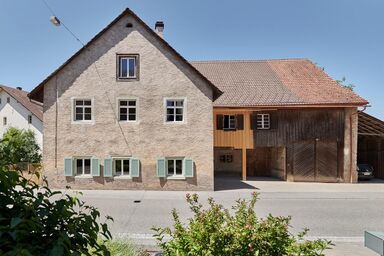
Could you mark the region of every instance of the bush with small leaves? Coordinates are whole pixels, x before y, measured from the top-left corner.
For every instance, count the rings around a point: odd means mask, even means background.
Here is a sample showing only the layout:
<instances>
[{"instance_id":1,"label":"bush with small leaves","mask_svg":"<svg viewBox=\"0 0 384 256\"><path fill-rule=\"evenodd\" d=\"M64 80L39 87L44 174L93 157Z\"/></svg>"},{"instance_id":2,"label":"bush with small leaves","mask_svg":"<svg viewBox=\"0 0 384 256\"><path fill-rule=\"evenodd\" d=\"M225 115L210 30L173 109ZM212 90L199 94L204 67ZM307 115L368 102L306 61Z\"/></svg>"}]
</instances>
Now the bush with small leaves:
<instances>
[{"instance_id":1,"label":"bush with small leaves","mask_svg":"<svg viewBox=\"0 0 384 256\"><path fill-rule=\"evenodd\" d=\"M3 136L0 140L0 165L11 165L15 166L21 163L40 163L41 159L41 155L39 146L37 143L34 132L31 130L16 129L18 128L11 127L5 132Z\"/></svg>"},{"instance_id":2,"label":"bush with small leaves","mask_svg":"<svg viewBox=\"0 0 384 256\"><path fill-rule=\"evenodd\" d=\"M45 185L41 187L20 175L20 171L10 170L8 166L0 166L0 255L52 255L56 256L65 255L110 255L109 250L104 243L112 238L106 222L99 223L100 217L100 213L95 207L87 205L76 196L71 196L58 191L51 191L48 187L48 183L44 181ZM106 221L113 220L107 215Z\"/></svg>"},{"instance_id":3,"label":"bush with small leaves","mask_svg":"<svg viewBox=\"0 0 384 256\"><path fill-rule=\"evenodd\" d=\"M269 215L265 218L258 218L254 209L257 199L257 193L253 193L250 201L240 199L233 208L234 212L233 214L211 198L208 199L209 208L205 210L198 200L198 196L195 194L191 195L187 194L187 201L194 216L188 220L188 225L183 225L178 214L175 209L172 212L174 224L173 229L169 228L153 228L155 235L154 235L165 255L172 256L196 256L200 255L209 256L219 256L223 255L230 256L299 256L303 255L308 256L322 256L324 250L328 248L333 244L329 241L319 239L312 241L305 240L304 237L308 232L307 228L296 236L289 231L291 217L276 217Z\"/></svg>"}]
</instances>

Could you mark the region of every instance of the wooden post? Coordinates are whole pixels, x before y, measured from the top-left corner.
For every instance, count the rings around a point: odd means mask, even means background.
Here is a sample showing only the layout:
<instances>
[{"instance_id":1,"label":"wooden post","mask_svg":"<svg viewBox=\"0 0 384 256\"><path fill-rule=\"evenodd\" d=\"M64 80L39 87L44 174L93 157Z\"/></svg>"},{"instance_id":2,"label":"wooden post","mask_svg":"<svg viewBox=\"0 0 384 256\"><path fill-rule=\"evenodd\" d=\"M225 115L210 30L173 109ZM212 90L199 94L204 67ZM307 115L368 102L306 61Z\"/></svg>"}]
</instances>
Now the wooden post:
<instances>
[{"instance_id":1,"label":"wooden post","mask_svg":"<svg viewBox=\"0 0 384 256\"><path fill-rule=\"evenodd\" d=\"M242 132L242 180L246 180L247 178L247 156L246 151L247 153L246 139L247 141L246 132L244 132L250 129L248 127L250 123L249 120L249 116L247 112L244 112L243 114L244 118L243 119L245 122L244 129Z\"/></svg>"},{"instance_id":2,"label":"wooden post","mask_svg":"<svg viewBox=\"0 0 384 256\"><path fill-rule=\"evenodd\" d=\"M246 148L243 143L242 152L242 180L246 180L247 178L247 161L246 161L247 159Z\"/></svg>"}]
</instances>

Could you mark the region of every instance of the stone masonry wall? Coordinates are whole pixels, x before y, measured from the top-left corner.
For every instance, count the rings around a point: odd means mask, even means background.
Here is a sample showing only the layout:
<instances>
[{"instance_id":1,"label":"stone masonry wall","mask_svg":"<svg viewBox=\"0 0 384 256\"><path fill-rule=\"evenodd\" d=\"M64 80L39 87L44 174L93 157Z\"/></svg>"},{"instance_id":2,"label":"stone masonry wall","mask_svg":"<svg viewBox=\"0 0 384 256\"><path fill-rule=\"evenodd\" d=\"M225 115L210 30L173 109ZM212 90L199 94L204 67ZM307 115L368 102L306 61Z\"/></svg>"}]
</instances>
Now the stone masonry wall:
<instances>
[{"instance_id":1,"label":"stone masonry wall","mask_svg":"<svg viewBox=\"0 0 384 256\"><path fill-rule=\"evenodd\" d=\"M213 190L213 144L212 91L206 82L170 51L132 17L127 16L122 18L62 70L45 84L44 95L44 153L43 162L45 174L53 187L62 188L68 185L76 189L156 189L179 190ZM110 156L132 156L139 159L141 165L140 178L124 179L97 177L92 178L64 177L64 156L94 156L103 159ZM156 177L156 160L163 157L187 157L193 159L195 164L195 177L184 180L169 180ZM116 80L117 53L126 54L139 54L139 80L121 82ZM73 98L92 98L94 119L92 124L75 124L72 120L72 102ZM185 122L181 124L165 123L165 98L185 98ZM118 98L137 99L137 121L133 123L121 123L122 133L116 120ZM127 23L132 23L132 28L125 27ZM128 143L124 142L123 131Z\"/></svg>"}]
</instances>

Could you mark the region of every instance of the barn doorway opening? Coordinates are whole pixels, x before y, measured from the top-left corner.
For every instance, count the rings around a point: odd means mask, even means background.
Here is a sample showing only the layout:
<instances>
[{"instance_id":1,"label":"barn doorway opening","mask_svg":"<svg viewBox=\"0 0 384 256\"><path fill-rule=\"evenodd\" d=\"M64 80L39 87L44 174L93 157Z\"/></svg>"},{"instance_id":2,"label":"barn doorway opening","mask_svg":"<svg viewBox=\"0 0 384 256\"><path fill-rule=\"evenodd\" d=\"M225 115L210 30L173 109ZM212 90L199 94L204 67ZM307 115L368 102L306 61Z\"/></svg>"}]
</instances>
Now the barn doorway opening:
<instances>
[{"instance_id":1,"label":"barn doorway opening","mask_svg":"<svg viewBox=\"0 0 384 256\"><path fill-rule=\"evenodd\" d=\"M286 180L286 151L285 147L255 147L257 148L247 150L247 178L258 177L271 177L276 178L282 180Z\"/></svg>"}]
</instances>

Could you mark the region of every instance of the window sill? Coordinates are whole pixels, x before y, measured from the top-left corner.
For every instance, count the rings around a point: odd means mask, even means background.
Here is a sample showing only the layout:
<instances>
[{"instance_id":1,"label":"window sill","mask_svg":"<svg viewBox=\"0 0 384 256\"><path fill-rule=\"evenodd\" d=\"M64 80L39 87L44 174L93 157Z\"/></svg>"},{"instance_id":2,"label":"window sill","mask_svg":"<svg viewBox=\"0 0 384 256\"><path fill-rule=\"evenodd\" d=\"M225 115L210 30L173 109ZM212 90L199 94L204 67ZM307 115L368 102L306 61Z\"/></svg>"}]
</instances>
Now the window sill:
<instances>
[{"instance_id":1,"label":"window sill","mask_svg":"<svg viewBox=\"0 0 384 256\"><path fill-rule=\"evenodd\" d=\"M118 180L122 179L120 180L130 180L133 178L131 176L127 175L122 175L118 176L113 176L114 179Z\"/></svg>"},{"instance_id":2,"label":"window sill","mask_svg":"<svg viewBox=\"0 0 384 256\"><path fill-rule=\"evenodd\" d=\"M139 81L139 78L137 77L131 77L127 78L121 77L121 78L119 77L115 80L118 82L126 82L135 81Z\"/></svg>"},{"instance_id":3,"label":"window sill","mask_svg":"<svg viewBox=\"0 0 384 256\"><path fill-rule=\"evenodd\" d=\"M94 177L91 175L77 175L76 174L75 179L91 179Z\"/></svg>"},{"instance_id":4,"label":"window sill","mask_svg":"<svg viewBox=\"0 0 384 256\"><path fill-rule=\"evenodd\" d=\"M124 121L119 120L118 122L122 125L139 124L138 123L140 122L138 120L134 121L126 121L122 120Z\"/></svg>"},{"instance_id":5,"label":"window sill","mask_svg":"<svg viewBox=\"0 0 384 256\"><path fill-rule=\"evenodd\" d=\"M85 125L93 125L96 123L93 121L73 121L70 123L74 124Z\"/></svg>"},{"instance_id":6,"label":"window sill","mask_svg":"<svg viewBox=\"0 0 384 256\"><path fill-rule=\"evenodd\" d=\"M165 121L164 124L169 125L181 125L186 124L186 121Z\"/></svg>"},{"instance_id":7,"label":"window sill","mask_svg":"<svg viewBox=\"0 0 384 256\"><path fill-rule=\"evenodd\" d=\"M168 175L167 180L186 180L186 177L182 176L169 176Z\"/></svg>"}]
</instances>

